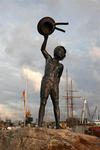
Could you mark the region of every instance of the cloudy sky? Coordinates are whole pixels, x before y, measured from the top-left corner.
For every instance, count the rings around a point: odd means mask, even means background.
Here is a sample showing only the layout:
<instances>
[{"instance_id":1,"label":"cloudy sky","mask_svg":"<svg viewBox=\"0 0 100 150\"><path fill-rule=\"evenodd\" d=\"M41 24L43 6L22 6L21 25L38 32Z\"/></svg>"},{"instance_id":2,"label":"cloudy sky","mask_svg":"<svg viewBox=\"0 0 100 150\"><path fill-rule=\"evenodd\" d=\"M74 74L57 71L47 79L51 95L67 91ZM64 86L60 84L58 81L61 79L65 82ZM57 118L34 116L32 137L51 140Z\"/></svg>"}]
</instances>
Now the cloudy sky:
<instances>
[{"instance_id":1,"label":"cloudy sky","mask_svg":"<svg viewBox=\"0 0 100 150\"><path fill-rule=\"evenodd\" d=\"M41 53L40 49L43 39L42 35L38 34L37 27L38 21L42 18L46 16L52 17L57 22L69 22L69 26L63 26L62 28L66 30L66 33L56 31L50 36L48 40L47 51L53 56L53 49L58 45L63 45L67 50L67 57L63 61L64 66L64 70L61 81L60 86L60 106L65 105L65 101L61 96L66 95L65 90L66 84L66 69L68 69L69 81L69 85L71 77L73 81L73 89L81 91L77 95L81 96L88 99L89 107L92 113L97 105L99 114L100 114L100 98L99 94L100 90L100 41L100 0L0 0L0 118L4 119L7 118L12 118L13 120L20 119L24 119L24 108L22 96L22 90L27 88L27 108L29 108L33 116L34 120L38 117L38 111L40 102L39 93L41 81L44 71L45 61ZM52 105L50 100L48 100L47 108L49 105L50 113L52 110ZM74 105L77 101L81 101L80 108L84 100L78 100L74 99ZM73 112L76 114L78 113L78 109ZM62 108L61 109L61 115L63 115Z\"/></svg>"}]
</instances>

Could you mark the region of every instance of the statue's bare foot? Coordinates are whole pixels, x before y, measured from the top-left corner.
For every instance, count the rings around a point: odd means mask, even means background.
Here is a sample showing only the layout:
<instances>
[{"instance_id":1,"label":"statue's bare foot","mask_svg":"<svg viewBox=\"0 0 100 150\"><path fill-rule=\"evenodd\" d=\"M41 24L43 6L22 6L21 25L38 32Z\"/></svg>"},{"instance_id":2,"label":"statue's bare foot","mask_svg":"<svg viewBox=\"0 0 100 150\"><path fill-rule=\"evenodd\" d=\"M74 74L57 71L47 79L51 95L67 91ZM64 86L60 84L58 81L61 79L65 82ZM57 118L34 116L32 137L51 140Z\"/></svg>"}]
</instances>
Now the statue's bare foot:
<instances>
[{"instance_id":1,"label":"statue's bare foot","mask_svg":"<svg viewBox=\"0 0 100 150\"><path fill-rule=\"evenodd\" d=\"M56 129L64 129L59 125L58 126L57 124Z\"/></svg>"},{"instance_id":2,"label":"statue's bare foot","mask_svg":"<svg viewBox=\"0 0 100 150\"><path fill-rule=\"evenodd\" d=\"M43 127L43 125L42 124L38 124L38 127Z\"/></svg>"}]
</instances>

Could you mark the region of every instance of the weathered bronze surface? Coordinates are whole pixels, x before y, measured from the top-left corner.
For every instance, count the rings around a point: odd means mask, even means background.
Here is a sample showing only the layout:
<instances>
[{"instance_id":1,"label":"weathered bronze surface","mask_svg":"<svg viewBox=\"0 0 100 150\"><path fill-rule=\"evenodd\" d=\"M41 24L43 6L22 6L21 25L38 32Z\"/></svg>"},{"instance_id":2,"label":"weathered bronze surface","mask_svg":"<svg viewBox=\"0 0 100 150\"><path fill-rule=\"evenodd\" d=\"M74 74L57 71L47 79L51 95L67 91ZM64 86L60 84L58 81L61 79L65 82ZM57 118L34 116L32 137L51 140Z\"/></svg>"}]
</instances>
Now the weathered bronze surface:
<instances>
[{"instance_id":1,"label":"weathered bronze surface","mask_svg":"<svg viewBox=\"0 0 100 150\"><path fill-rule=\"evenodd\" d=\"M46 52L46 47L48 38L48 34L44 34L44 33L41 35L44 35L44 39L43 43L41 47L41 51L46 61L44 76L43 76L41 84L40 97L41 98L40 102L40 106L38 120L38 126L41 127L43 123L43 119L45 112L45 108L49 94L50 95L53 105L55 118L56 124L56 128L58 129L62 127L59 124L60 120L60 116L59 101L59 86L60 78L62 74L63 70L63 63L62 65L59 61L63 60L66 55L66 51L64 47L62 46L57 46L54 50L54 55L53 59L47 51ZM44 25L43 32L44 32L46 27ZM41 34L41 32L39 33ZM48 30L49 32L49 29Z\"/></svg>"}]
</instances>

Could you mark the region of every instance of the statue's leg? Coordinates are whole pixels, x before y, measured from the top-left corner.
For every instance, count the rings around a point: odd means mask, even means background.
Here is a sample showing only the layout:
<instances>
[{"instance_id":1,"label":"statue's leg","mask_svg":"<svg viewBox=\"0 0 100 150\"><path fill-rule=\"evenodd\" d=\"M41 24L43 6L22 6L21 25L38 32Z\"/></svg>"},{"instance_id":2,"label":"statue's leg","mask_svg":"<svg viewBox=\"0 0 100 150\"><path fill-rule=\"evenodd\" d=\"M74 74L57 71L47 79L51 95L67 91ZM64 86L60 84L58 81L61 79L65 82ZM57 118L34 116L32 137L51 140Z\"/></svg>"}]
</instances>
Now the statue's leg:
<instances>
[{"instance_id":1,"label":"statue's leg","mask_svg":"<svg viewBox=\"0 0 100 150\"><path fill-rule=\"evenodd\" d=\"M58 99L55 99L53 102L54 109L54 113L56 122L56 126L60 125L59 124L60 118L60 114L59 103Z\"/></svg>"},{"instance_id":2,"label":"statue's leg","mask_svg":"<svg viewBox=\"0 0 100 150\"><path fill-rule=\"evenodd\" d=\"M57 97L55 100L55 98L51 96L52 101L53 105L54 113L56 123L56 127L58 127L60 122L60 114L59 103L59 99Z\"/></svg>"},{"instance_id":3,"label":"statue's leg","mask_svg":"<svg viewBox=\"0 0 100 150\"><path fill-rule=\"evenodd\" d=\"M46 98L41 98L41 102L39 112L38 122L38 126L40 126L41 128L42 125L45 112L45 108L47 100Z\"/></svg>"},{"instance_id":4,"label":"statue's leg","mask_svg":"<svg viewBox=\"0 0 100 150\"><path fill-rule=\"evenodd\" d=\"M60 114L59 101L59 90L57 85L56 84L52 90L50 95L52 100L54 111L55 119L56 123L56 127L57 129L61 129L60 122Z\"/></svg>"},{"instance_id":5,"label":"statue's leg","mask_svg":"<svg viewBox=\"0 0 100 150\"><path fill-rule=\"evenodd\" d=\"M44 116L45 112L45 108L47 101L50 91L50 86L48 82L46 81L48 80L43 79L42 81L40 95L41 99L40 104L39 114L38 119L38 126L42 126Z\"/></svg>"},{"instance_id":6,"label":"statue's leg","mask_svg":"<svg viewBox=\"0 0 100 150\"><path fill-rule=\"evenodd\" d=\"M56 124L56 129L62 129L62 127L60 125L60 114L59 103L59 99L54 99L52 100L54 108L54 112Z\"/></svg>"}]
</instances>

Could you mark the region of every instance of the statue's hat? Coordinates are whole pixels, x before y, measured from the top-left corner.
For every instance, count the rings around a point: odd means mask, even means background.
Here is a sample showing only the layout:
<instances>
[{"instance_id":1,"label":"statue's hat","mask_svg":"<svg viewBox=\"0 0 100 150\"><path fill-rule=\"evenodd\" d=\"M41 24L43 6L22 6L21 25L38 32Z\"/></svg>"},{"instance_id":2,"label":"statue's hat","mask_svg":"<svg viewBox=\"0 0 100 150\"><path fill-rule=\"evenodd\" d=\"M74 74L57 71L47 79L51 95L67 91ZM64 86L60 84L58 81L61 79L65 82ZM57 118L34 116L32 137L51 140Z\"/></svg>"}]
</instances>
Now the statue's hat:
<instances>
[{"instance_id":1,"label":"statue's hat","mask_svg":"<svg viewBox=\"0 0 100 150\"><path fill-rule=\"evenodd\" d=\"M39 21L39 22L37 26L38 32L43 35L49 35L53 33L55 29L59 30L63 32L64 32L66 31L55 26L58 25L68 25L68 23L55 23L54 19L53 19L50 17L45 17L43 18Z\"/></svg>"}]
</instances>

